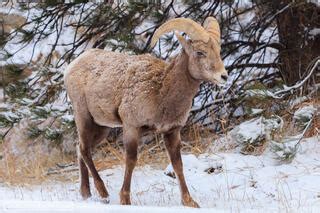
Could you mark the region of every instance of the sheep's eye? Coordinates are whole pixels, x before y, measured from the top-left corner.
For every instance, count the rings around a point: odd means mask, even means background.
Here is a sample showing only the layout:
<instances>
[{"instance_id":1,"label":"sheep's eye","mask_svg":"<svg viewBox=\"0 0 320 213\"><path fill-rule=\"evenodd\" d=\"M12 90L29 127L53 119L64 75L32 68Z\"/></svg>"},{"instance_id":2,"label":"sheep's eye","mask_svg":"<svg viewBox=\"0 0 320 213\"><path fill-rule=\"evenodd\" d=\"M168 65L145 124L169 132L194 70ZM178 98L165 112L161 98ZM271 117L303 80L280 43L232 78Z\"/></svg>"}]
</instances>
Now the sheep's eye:
<instances>
[{"instance_id":1,"label":"sheep's eye","mask_svg":"<svg viewBox=\"0 0 320 213\"><path fill-rule=\"evenodd\" d=\"M205 57L206 56L204 52L198 51L196 53L198 57Z\"/></svg>"}]
</instances>

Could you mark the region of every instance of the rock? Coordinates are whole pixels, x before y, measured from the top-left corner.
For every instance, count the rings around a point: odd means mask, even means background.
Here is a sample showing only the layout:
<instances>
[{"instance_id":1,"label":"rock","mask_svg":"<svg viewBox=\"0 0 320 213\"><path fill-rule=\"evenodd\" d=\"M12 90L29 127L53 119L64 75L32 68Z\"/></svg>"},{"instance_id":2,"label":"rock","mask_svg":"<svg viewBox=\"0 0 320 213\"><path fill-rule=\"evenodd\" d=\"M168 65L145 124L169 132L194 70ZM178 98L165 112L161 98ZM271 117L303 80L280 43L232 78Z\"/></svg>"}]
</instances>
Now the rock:
<instances>
[{"instance_id":1,"label":"rock","mask_svg":"<svg viewBox=\"0 0 320 213\"><path fill-rule=\"evenodd\" d=\"M248 121L242 123L234 128L230 133L233 139L242 144L249 144L247 143L254 144L258 144L265 140L265 130L263 122L263 117L259 117L259 118L252 119Z\"/></svg>"},{"instance_id":2,"label":"rock","mask_svg":"<svg viewBox=\"0 0 320 213\"><path fill-rule=\"evenodd\" d=\"M12 156L20 158L24 158L26 160L32 160L35 153L39 152L43 155L49 155L55 152L60 151L56 148L49 146L49 140L39 140L40 138L33 139L29 138L28 134L28 130L30 123L31 123L29 119L22 119L19 123L15 124L13 128L8 132L3 141L4 155Z\"/></svg>"},{"instance_id":3,"label":"rock","mask_svg":"<svg viewBox=\"0 0 320 213\"><path fill-rule=\"evenodd\" d=\"M20 81L21 80L28 78L32 73L34 68L30 67L29 67L25 64L6 64L8 65L0 66L0 75L2 76L0 80L0 86L5 86L11 83L16 83Z\"/></svg>"},{"instance_id":4,"label":"rock","mask_svg":"<svg viewBox=\"0 0 320 213\"><path fill-rule=\"evenodd\" d=\"M26 21L26 19L22 16L16 14L12 14L0 13L0 32L4 32L6 34L10 33L11 31L12 30L17 28L23 25Z\"/></svg>"},{"instance_id":5,"label":"rock","mask_svg":"<svg viewBox=\"0 0 320 213\"><path fill-rule=\"evenodd\" d=\"M269 119L267 119L262 116L242 123L234 128L230 133L231 137L239 143L245 143L258 144L269 137L271 132L280 128L281 128L282 124L282 120L278 117L273 117Z\"/></svg>"},{"instance_id":6,"label":"rock","mask_svg":"<svg viewBox=\"0 0 320 213\"><path fill-rule=\"evenodd\" d=\"M255 151L255 147L262 146L266 141L270 140L272 132L281 128L283 123L280 117L275 116L268 119L262 116L242 123L229 132L228 135L231 139L235 141L239 144L244 146L241 153L247 154Z\"/></svg>"},{"instance_id":7,"label":"rock","mask_svg":"<svg viewBox=\"0 0 320 213\"><path fill-rule=\"evenodd\" d=\"M217 174L222 172L223 170L223 165L221 163L217 162L215 162L215 164L205 169L204 172L208 173L209 174L213 174L211 173Z\"/></svg>"},{"instance_id":8,"label":"rock","mask_svg":"<svg viewBox=\"0 0 320 213\"><path fill-rule=\"evenodd\" d=\"M217 174L222 172L223 170L223 166L221 163L211 159L203 156L199 158L192 154L188 154L186 155L182 155L183 166L185 173L189 172L194 173L202 173L204 172L208 174ZM166 168L164 171L164 174L174 179L176 178L176 175L173 168L171 162Z\"/></svg>"},{"instance_id":9,"label":"rock","mask_svg":"<svg viewBox=\"0 0 320 213\"><path fill-rule=\"evenodd\" d=\"M60 139L62 143L56 143L43 135L39 135L37 134L42 131L46 131L47 127L50 123L53 129L58 123L52 117L46 119L41 121L37 120L38 121L31 120L27 118L22 119L19 123L15 124L13 128L8 132L3 141L4 154L17 157L21 157L29 160L33 159L35 154L41 153L41 155L46 156L54 154L62 153L73 154L76 152L75 144L77 136L74 132L68 134L62 135ZM39 132L32 131L30 130L33 126L38 127L35 129Z\"/></svg>"}]
</instances>

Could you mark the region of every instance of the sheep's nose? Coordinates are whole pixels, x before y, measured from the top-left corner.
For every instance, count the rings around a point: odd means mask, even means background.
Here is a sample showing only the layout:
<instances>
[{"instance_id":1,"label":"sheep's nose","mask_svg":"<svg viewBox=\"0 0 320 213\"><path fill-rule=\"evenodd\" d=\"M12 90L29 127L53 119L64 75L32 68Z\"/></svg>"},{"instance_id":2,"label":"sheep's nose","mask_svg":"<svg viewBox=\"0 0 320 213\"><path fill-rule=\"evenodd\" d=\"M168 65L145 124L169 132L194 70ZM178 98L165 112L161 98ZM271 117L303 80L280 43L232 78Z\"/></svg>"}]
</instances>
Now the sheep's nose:
<instances>
[{"instance_id":1,"label":"sheep's nose","mask_svg":"<svg viewBox=\"0 0 320 213\"><path fill-rule=\"evenodd\" d=\"M228 77L228 75L226 74L222 74L221 77L224 81L227 81Z\"/></svg>"}]
</instances>

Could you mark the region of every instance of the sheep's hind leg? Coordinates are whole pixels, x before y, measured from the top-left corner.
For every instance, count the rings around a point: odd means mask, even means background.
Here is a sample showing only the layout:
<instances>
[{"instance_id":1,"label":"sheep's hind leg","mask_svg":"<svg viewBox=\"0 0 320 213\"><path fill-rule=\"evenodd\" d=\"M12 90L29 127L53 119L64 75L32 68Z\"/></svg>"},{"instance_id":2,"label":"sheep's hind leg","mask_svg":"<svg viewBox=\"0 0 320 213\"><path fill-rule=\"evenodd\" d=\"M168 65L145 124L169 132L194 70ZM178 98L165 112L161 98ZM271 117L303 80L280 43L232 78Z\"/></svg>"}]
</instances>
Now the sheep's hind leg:
<instances>
[{"instance_id":1,"label":"sheep's hind leg","mask_svg":"<svg viewBox=\"0 0 320 213\"><path fill-rule=\"evenodd\" d=\"M90 187L89 178L88 169L85 164L85 163L82 158L80 153L78 153L79 172L80 174L80 192L83 199L87 199L87 198L91 197Z\"/></svg>"},{"instance_id":2,"label":"sheep's hind leg","mask_svg":"<svg viewBox=\"0 0 320 213\"><path fill-rule=\"evenodd\" d=\"M103 181L99 175L94 165L91 152L95 145L97 145L105 136L107 131L107 127L103 127L95 124L89 114L86 115L88 116L81 119L77 117L75 118L78 130L79 136L79 148L80 158L79 163L81 178L81 186L80 191L84 199L91 195L89 186L88 172L82 163L84 163L89 170L93 178L95 186L100 196L103 198L104 202L109 202L109 195L107 191Z\"/></svg>"},{"instance_id":3,"label":"sheep's hind leg","mask_svg":"<svg viewBox=\"0 0 320 213\"><path fill-rule=\"evenodd\" d=\"M181 144L180 133L180 129L178 128L164 134L165 145L169 155L174 171L177 176L179 182L182 199L182 204L186 206L197 208L199 208L199 206L192 198L187 187L184 176L183 171L183 167L180 150Z\"/></svg>"},{"instance_id":4,"label":"sheep's hind leg","mask_svg":"<svg viewBox=\"0 0 320 213\"><path fill-rule=\"evenodd\" d=\"M81 148L81 144L80 146L80 150L82 157L82 158L90 171L94 181L94 184L99 194L104 200L104 201L108 203L109 201L109 195L107 191L103 181L98 173L98 172L95 167L92 159L91 150L87 148Z\"/></svg>"}]
</instances>

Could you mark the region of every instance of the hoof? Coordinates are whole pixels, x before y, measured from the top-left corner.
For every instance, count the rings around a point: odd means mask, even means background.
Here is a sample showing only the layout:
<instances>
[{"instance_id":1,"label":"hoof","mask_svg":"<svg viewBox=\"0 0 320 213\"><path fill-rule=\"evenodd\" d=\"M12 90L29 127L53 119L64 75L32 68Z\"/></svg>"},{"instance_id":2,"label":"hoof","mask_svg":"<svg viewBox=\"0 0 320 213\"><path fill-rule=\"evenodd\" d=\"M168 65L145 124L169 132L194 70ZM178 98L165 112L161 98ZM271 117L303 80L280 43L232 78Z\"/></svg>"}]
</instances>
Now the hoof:
<instances>
[{"instance_id":1,"label":"hoof","mask_svg":"<svg viewBox=\"0 0 320 213\"><path fill-rule=\"evenodd\" d=\"M182 204L185 206L195 208L200 208L199 204L196 202L190 197L189 198L182 201Z\"/></svg>"},{"instance_id":2,"label":"hoof","mask_svg":"<svg viewBox=\"0 0 320 213\"><path fill-rule=\"evenodd\" d=\"M130 194L130 192L120 192L120 204L123 205L131 205Z\"/></svg>"},{"instance_id":3,"label":"hoof","mask_svg":"<svg viewBox=\"0 0 320 213\"><path fill-rule=\"evenodd\" d=\"M109 204L110 202L110 198L108 197L104 198L102 198L101 201L101 203L105 204Z\"/></svg>"},{"instance_id":4,"label":"hoof","mask_svg":"<svg viewBox=\"0 0 320 213\"><path fill-rule=\"evenodd\" d=\"M89 188L81 188L80 193L82 197L83 200L86 200L91 197L91 193Z\"/></svg>"},{"instance_id":5,"label":"hoof","mask_svg":"<svg viewBox=\"0 0 320 213\"><path fill-rule=\"evenodd\" d=\"M95 181L94 183L99 194L102 199L108 199L109 197L108 191L107 191L105 186L103 182L104 181Z\"/></svg>"}]
</instances>

